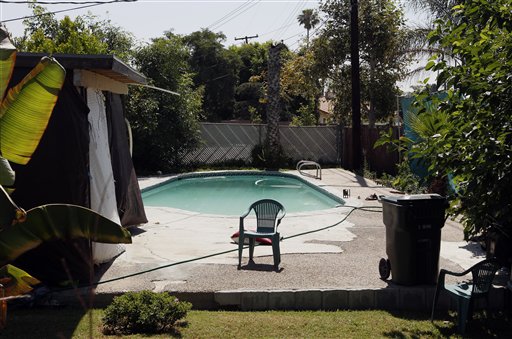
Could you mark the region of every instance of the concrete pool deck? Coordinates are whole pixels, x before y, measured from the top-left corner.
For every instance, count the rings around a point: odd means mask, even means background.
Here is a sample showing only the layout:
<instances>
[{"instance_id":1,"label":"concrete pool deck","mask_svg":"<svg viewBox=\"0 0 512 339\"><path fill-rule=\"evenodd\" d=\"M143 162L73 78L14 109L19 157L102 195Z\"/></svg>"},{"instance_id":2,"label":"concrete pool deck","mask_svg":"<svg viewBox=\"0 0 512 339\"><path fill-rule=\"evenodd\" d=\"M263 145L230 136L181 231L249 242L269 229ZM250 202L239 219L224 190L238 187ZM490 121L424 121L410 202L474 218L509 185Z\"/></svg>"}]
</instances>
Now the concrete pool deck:
<instances>
[{"instance_id":1,"label":"concrete pool deck","mask_svg":"<svg viewBox=\"0 0 512 339\"><path fill-rule=\"evenodd\" d=\"M171 292L182 299L189 300L199 309L231 308L246 310L281 309L358 309L365 308L426 310L430 308L434 286L402 286L380 279L378 265L380 258L387 258L386 251L385 227L382 220L382 213L356 209L340 224L322 231L282 240L280 272L273 271L271 247L258 246L255 250L255 264L248 264L248 250L244 250L242 269L237 269L238 255L230 237L238 228L238 216L207 215L169 208L145 207L149 223L132 229L133 243L126 246L126 251L109 264L102 266L97 278L99 283L95 291L95 300L100 305L108 302L115 295L128 291L147 290ZM364 200L371 195L395 195L394 191L342 169L322 169L322 180L302 177L341 197L343 189L351 189L346 205L380 207L381 203L375 200ZM465 242L461 224L448 219L442 230L440 268L457 271L468 268L485 257L479 245ZM346 217L350 209L344 207L322 211L288 214L279 227L281 235L286 238L298 233L327 227L338 223ZM142 178L138 181L142 189L167 179L163 178ZM499 290L494 299L503 304L503 292ZM120 280L108 281L130 275L134 276ZM226 251L230 252L214 256L209 255Z\"/></svg>"}]
</instances>

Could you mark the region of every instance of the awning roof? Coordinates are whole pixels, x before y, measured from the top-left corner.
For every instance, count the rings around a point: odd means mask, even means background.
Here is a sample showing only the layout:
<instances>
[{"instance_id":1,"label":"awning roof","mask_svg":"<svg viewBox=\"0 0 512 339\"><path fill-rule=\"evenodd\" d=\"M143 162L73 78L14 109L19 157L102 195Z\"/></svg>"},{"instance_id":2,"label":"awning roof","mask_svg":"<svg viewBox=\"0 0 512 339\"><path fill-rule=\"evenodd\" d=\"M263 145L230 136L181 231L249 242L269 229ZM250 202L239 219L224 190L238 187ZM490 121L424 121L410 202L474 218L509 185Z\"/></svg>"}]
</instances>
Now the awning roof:
<instances>
[{"instance_id":1,"label":"awning roof","mask_svg":"<svg viewBox=\"0 0 512 339\"><path fill-rule=\"evenodd\" d=\"M146 77L135 70L113 55L89 55L67 54L55 54L51 55L66 69L82 69L97 73L115 80L127 84L134 83L146 85L147 81ZM43 56L47 56L50 54L40 53L33 53L17 52L16 67L34 67Z\"/></svg>"}]
</instances>

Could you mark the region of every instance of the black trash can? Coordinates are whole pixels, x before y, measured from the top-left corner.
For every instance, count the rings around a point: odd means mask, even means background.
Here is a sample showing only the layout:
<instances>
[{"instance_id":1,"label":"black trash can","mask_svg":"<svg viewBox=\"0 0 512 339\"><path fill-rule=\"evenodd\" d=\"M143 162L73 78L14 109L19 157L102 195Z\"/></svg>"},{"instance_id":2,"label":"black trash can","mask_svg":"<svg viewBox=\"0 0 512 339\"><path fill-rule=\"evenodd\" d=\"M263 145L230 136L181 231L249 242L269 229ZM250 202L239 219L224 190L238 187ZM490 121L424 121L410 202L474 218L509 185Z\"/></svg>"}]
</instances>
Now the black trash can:
<instances>
[{"instance_id":1,"label":"black trash can","mask_svg":"<svg viewBox=\"0 0 512 339\"><path fill-rule=\"evenodd\" d=\"M447 200L442 196L435 194L419 194L404 196L385 196L380 199L383 206L383 219L386 229L386 252L388 259L381 259L379 266L381 278L385 280L391 274L393 283L405 285L433 284L437 282L439 270L439 258L441 235L441 230L445 222L445 211L448 206Z\"/></svg>"}]
</instances>

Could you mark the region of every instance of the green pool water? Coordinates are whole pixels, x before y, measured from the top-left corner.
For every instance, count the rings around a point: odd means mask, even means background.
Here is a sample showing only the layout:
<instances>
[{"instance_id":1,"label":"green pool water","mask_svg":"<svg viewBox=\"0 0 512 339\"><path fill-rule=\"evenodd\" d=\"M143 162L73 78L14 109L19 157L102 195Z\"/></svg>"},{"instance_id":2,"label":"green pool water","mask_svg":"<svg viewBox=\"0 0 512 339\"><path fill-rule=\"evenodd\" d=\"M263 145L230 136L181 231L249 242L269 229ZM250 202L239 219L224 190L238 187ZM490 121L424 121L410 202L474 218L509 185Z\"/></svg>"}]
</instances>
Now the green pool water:
<instances>
[{"instance_id":1,"label":"green pool water","mask_svg":"<svg viewBox=\"0 0 512 339\"><path fill-rule=\"evenodd\" d=\"M207 175L189 175L172 179L156 186L142 190L143 201L145 206L154 206L171 207L191 211L210 214L229 215L241 215L255 201L266 198L274 199L282 203L288 213L313 211L333 208L344 204L343 200L295 176L282 174L276 175L250 174L235 174L225 173L212 175L211 173Z\"/></svg>"}]
</instances>

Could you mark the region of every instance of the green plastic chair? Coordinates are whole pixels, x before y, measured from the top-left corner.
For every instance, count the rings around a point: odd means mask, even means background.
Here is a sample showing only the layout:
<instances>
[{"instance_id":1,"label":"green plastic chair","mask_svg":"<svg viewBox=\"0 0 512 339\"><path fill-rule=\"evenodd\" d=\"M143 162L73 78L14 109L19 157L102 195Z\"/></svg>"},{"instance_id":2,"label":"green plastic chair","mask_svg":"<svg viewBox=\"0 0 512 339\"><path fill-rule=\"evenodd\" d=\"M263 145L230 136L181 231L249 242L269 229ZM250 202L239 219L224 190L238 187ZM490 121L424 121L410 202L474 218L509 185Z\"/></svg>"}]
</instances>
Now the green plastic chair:
<instances>
[{"instance_id":1,"label":"green plastic chair","mask_svg":"<svg viewBox=\"0 0 512 339\"><path fill-rule=\"evenodd\" d=\"M497 271L502 266L494 259L486 259L476 264L467 270L461 273L451 272L444 269L440 270L432 308L431 321L433 321L435 309L440 292L443 290L447 291L451 297L457 299L458 311L458 332L464 334L467 321L472 318L474 300L478 298L487 298L492 285L493 280ZM449 284L445 284L445 278L446 274L461 277L470 273L472 274L472 282L468 283Z\"/></svg>"},{"instance_id":2,"label":"green plastic chair","mask_svg":"<svg viewBox=\"0 0 512 339\"><path fill-rule=\"evenodd\" d=\"M245 213L241 217L240 215L238 250L239 258L238 269L241 269L242 254L244 245L245 238L249 238L249 261L253 263L253 257L256 238L267 238L271 240L272 244L274 264L274 269L278 272L280 261L280 235L277 231L277 228L286 213L282 204L272 199L263 199L253 203ZM246 230L244 224L244 219L250 214L253 209L256 216L256 231Z\"/></svg>"}]
</instances>

